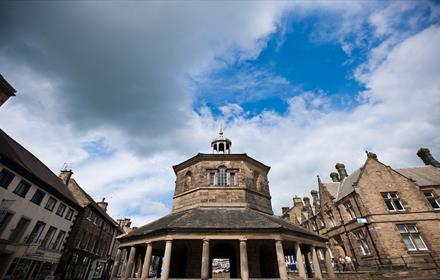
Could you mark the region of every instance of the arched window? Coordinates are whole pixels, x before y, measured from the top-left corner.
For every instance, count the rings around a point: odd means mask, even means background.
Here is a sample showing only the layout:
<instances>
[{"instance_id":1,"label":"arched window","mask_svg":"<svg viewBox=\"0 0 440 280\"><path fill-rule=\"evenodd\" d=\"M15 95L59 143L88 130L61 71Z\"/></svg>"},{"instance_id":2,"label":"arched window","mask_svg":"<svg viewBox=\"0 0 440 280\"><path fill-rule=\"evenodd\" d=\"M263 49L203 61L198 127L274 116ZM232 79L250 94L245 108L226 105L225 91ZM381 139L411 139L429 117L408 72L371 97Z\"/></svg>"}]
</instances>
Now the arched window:
<instances>
[{"instance_id":1,"label":"arched window","mask_svg":"<svg viewBox=\"0 0 440 280\"><path fill-rule=\"evenodd\" d=\"M188 190L188 188L189 190L192 184L192 175L191 171L188 171L185 175L184 187L184 191Z\"/></svg>"},{"instance_id":2,"label":"arched window","mask_svg":"<svg viewBox=\"0 0 440 280\"><path fill-rule=\"evenodd\" d=\"M224 152L225 151L225 147L224 143L219 143L219 147L218 151L221 152L219 151Z\"/></svg>"},{"instance_id":3,"label":"arched window","mask_svg":"<svg viewBox=\"0 0 440 280\"><path fill-rule=\"evenodd\" d=\"M226 186L227 184L227 177L226 168L225 166L221 166L219 167L218 180L218 185L221 186Z\"/></svg>"}]
</instances>

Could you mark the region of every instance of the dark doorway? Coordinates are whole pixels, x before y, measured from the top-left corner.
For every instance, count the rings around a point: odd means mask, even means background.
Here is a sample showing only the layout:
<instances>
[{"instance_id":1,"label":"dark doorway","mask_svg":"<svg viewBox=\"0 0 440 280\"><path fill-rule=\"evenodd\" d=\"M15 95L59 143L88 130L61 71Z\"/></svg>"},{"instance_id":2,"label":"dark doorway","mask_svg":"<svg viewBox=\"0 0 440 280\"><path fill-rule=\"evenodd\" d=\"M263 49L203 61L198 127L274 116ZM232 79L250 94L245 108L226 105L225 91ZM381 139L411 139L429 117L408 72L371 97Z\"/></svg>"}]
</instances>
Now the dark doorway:
<instances>
[{"instance_id":1,"label":"dark doorway","mask_svg":"<svg viewBox=\"0 0 440 280\"><path fill-rule=\"evenodd\" d=\"M214 245L210 250L210 278L213 278L213 259L225 259L229 260L229 278L240 278L239 268L237 264L239 259L237 255L237 250L233 247L237 247L229 242L219 242Z\"/></svg>"},{"instance_id":2,"label":"dark doorway","mask_svg":"<svg viewBox=\"0 0 440 280\"><path fill-rule=\"evenodd\" d=\"M277 259L274 250L274 246L269 246L269 244L263 244L259 249L259 257L261 273L261 277L266 278L278 278L279 276L278 269L276 261Z\"/></svg>"}]
</instances>

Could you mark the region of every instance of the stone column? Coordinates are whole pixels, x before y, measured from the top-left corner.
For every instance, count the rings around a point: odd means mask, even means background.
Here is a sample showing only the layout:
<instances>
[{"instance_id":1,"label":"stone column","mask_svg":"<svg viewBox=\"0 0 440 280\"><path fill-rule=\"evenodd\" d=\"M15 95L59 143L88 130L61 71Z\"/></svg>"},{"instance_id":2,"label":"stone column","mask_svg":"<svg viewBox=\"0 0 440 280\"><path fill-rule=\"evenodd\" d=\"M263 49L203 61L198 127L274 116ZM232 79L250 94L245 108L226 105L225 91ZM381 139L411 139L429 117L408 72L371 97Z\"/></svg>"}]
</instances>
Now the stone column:
<instances>
[{"instance_id":1,"label":"stone column","mask_svg":"<svg viewBox=\"0 0 440 280\"><path fill-rule=\"evenodd\" d=\"M314 277L321 280L323 280L321 271L317 254L316 250L314 246L311 246L312 257L314 273Z\"/></svg>"},{"instance_id":2,"label":"stone column","mask_svg":"<svg viewBox=\"0 0 440 280\"><path fill-rule=\"evenodd\" d=\"M110 278L110 280L113 280L117 275L118 269L119 271L121 257L122 257L123 250L122 248L118 248L115 258L114 264L113 267Z\"/></svg>"},{"instance_id":3,"label":"stone column","mask_svg":"<svg viewBox=\"0 0 440 280\"><path fill-rule=\"evenodd\" d=\"M210 261L209 252L209 241L208 239L204 239L203 241L202 254L201 273L201 279L204 280L208 279L209 277L209 259Z\"/></svg>"},{"instance_id":4,"label":"stone column","mask_svg":"<svg viewBox=\"0 0 440 280\"><path fill-rule=\"evenodd\" d=\"M296 265L299 276L301 278L305 280L307 277L304 265L304 261L300 247L300 244L295 242L294 247L296 254Z\"/></svg>"},{"instance_id":5,"label":"stone column","mask_svg":"<svg viewBox=\"0 0 440 280\"><path fill-rule=\"evenodd\" d=\"M166 240L165 250L164 255L162 267L161 280L167 280L169 276L170 270L171 255L172 247L172 240Z\"/></svg>"},{"instance_id":6,"label":"stone column","mask_svg":"<svg viewBox=\"0 0 440 280\"><path fill-rule=\"evenodd\" d=\"M130 250L129 256L127 264L126 269L123 276L122 275L121 280L126 280L132 277L133 266L134 264L136 252L136 247L134 246L132 246Z\"/></svg>"},{"instance_id":7,"label":"stone column","mask_svg":"<svg viewBox=\"0 0 440 280\"><path fill-rule=\"evenodd\" d=\"M285 280L289 279L288 278L287 273L285 260L282 242L281 240L276 240L275 243L276 252L277 256L278 266L279 271L280 279Z\"/></svg>"},{"instance_id":8,"label":"stone column","mask_svg":"<svg viewBox=\"0 0 440 280\"><path fill-rule=\"evenodd\" d=\"M147 279L149 276L149 271L151 262L152 252L152 244L149 242L148 241L146 252L142 269L141 278L143 280Z\"/></svg>"},{"instance_id":9,"label":"stone column","mask_svg":"<svg viewBox=\"0 0 440 280\"><path fill-rule=\"evenodd\" d=\"M248 263L247 252L246 239L241 239L240 242L240 259L241 275L241 279L244 280L248 280L249 278Z\"/></svg>"},{"instance_id":10,"label":"stone column","mask_svg":"<svg viewBox=\"0 0 440 280\"><path fill-rule=\"evenodd\" d=\"M323 249L325 252L325 262L327 274L327 277L330 279L336 279L336 278L332 264L331 260L330 247L329 249L328 247Z\"/></svg>"}]
</instances>

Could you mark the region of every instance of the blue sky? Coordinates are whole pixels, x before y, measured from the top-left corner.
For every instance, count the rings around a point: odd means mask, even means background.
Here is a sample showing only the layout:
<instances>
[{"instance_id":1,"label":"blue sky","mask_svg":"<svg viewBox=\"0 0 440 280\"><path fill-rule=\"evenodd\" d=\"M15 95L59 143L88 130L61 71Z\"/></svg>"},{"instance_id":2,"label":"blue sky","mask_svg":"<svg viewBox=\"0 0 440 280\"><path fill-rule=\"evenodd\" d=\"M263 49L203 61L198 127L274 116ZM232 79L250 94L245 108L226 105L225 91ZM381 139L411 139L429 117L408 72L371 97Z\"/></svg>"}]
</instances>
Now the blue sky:
<instances>
[{"instance_id":1,"label":"blue sky","mask_svg":"<svg viewBox=\"0 0 440 280\"><path fill-rule=\"evenodd\" d=\"M2 74L17 90L17 96L0 108L0 127L40 158L56 173L68 162L77 181L98 200L105 196L109 202L109 211L115 217L130 216L137 226L168 213L171 209L175 178L171 167L200 152L210 152L210 142L223 124L226 135L233 140L232 152L245 153L272 167L269 176L273 207L276 213L283 206L289 206L294 195L307 195L316 185L317 173L326 181L336 162L344 162L349 172L356 170L365 160L365 149L376 152L380 160L394 167L417 166L423 164L414 154L421 145L430 148L434 156L440 157L440 138L437 132L440 127L440 63L437 49L440 44L440 5L435 1L280 2L157 2L43 2L27 3L3 1L0 5L0 67Z\"/></svg>"}]
</instances>

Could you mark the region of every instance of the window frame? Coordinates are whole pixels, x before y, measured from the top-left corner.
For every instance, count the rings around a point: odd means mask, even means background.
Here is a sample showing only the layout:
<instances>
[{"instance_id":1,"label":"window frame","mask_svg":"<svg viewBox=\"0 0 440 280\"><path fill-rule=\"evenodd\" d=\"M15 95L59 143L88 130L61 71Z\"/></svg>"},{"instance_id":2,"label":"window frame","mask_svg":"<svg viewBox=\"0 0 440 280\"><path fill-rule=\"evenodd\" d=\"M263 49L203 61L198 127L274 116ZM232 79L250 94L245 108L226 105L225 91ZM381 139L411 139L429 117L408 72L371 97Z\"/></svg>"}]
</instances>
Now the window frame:
<instances>
[{"instance_id":1,"label":"window frame","mask_svg":"<svg viewBox=\"0 0 440 280\"><path fill-rule=\"evenodd\" d=\"M36 189L31 199L29 200L32 202L36 204L37 205L41 205L41 203L43 200L46 194L45 192L39 189ZM40 197L36 197L38 193L40 195L41 195Z\"/></svg>"},{"instance_id":2,"label":"window frame","mask_svg":"<svg viewBox=\"0 0 440 280\"><path fill-rule=\"evenodd\" d=\"M67 212L65 216L65 219L70 221L71 220L72 220L74 214L74 210L72 208L68 208Z\"/></svg>"},{"instance_id":3,"label":"window frame","mask_svg":"<svg viewBox=\"0 0 440 280\"><path fill-rule=\"evenodd\" d=\"M381 196L389 212L405 212L406 210L401 199L395 191L390 191L392 192L381 192ZM400 205L402 209L398 209L396 202ZM390 209L389 205L391 205L393 209ZM394 195L395 197L392 196Z\"/></svg>"},{"instance_id":4,"label":"window frame","mask_svg":"<svg viewBox=\"0 0 440 280\"><path fill-rule=\"evenodd\" d=\"M9 169L3 168L0 172L0 187L7 189L10 185L15 177L15 174L8 170Z\"/></svg>"},{"instance_id":5,"label":"window frame","mask_svg":"<svg viewBox=\"0 0 440 280\"><path fill-rule=\"evenodd\" d=\"M63 241L66 235L66 232L62 230L59 230L59 231L56 238L54 243L52 245L52 250L60 250L63 243Z\"/></svg>"},{"instance_id":6,"label":"window frame","mask_svg":"<svg viewBox=\"0 0 440 280\"><path fill-rule=\"evenodd\" d=\"M350 218L350 221L356 219L357 217L355 210L350 200L347 200L347 201L343 203L344 207Z\"/></svg>"},{"instance_id":7,"label":"window frame","mask_svg":"<svg viewBox=\"0 0 440 280\"><path fill-rule=\"evenodd\" d=\"M440 203L435 194L432 190L425 190L427 191L423 191L424 196L430 206L433 210L440 210ZM434 207L433 203L434 203L438 206L436 207ZM431 194L430 195L428 198L427 193Z\"/></svg>"},{"instance_id":8,"label":"window frame","mask_svg":"<svg viewBox=\"0 0 440 280\"><path fill-rule=\"evenodd\" d=\"M46 203L45 209L46 209L51 212L53 211L58 201L58 200L51 196L50 196L47 202ZM49 206L49 203L52 201L54 201L54 203L52 207Z\"/></svg>"},{"instance_id":9,"label":"window frame","mask_svg":"<svg viewBox=\"0 0 440 280\"><path fill-rule=\"evenodd\" d=\"M39 242L40 237L44 230L46 226L46 223L42 221L37 221L34 226L31 232L27 238L25 243L28 244L38 244ZM40 226L38 229L37 226Z\"/></svg>"},{"instance_id":10,"label":"window frame","mask_svg":"<svg viewBox=\"0 0 440 280\"><path fill-rule=\"evenodd\" d=\"M14 213L9 211L5 211L4 213L0 214L0 235L2 234L5 229L6 229L9 224L11 220L14 215Z\"/></svg>"},{"instance_id":11,"label":"window frame","mask_svg":"<svg viewBox=\"0 0 440 280\"><path fill-rule=\"evenodd\" d=\"M398 231L402 238L402 240L404 244L408 251L429 251L429 249L426 243L421 235L421 233L418 229L415 224L396 224L396 227ZM404 237L407 237L408 239L411 243L414 248L415 249L412 249L408 248L407 244ZM419 248L419 246L415 240L415 236L417 236L421 242L422 245L423 243L424 248ZM411 226L414 230L410 230Z\"/></svg>"},{"instance_id":12,"label":"window frame","mask_svg":"<svg viewBox=\"0 0 440 280\"><path fill-rule=\"evenodd\" d=\"M60 202L57 209L56 214L61 217L63 217L66 209L67 207L64 203ZM59 211L61 207L64 207L61 213L59 213Z\"/></svg>"},{"instance_id":13,"label":"window frame","mask_svg":"<svg viewBox=\"0 0 440 280\"><path fill-rule=\"evenodd\" d=\"M28 182L24 180L21 180L14 190L13 193L23 198L25 198L30 189L32 185Z\"/></svg>"},{"instance_id":14,"label":"window frame","mask_svg":"<svg viewBox=\"0 0 440 280\"><path fill-rule=\"evenodd\" d=\"M355 237L358 242L360 248L364 256L371 256L372 254L372 250L370 249L370 245L368 241L367 236L363 230L359 230L355 232L353 232L353 233Z\"/></svg>"},{"instance_id":15,"label":"window frame","mask_svg":"<svg viewBox=\"0 0 440 280\"><path fill-rule=\"evenodd\" d=\"M220 166L218 169L218 186L222 186L223 187L228 185L227 178L227 170L226 166Z\"/></svg>"},{"instance_id":16,"label":"window frame","mask_svg":"<svg viewBox=\"0 0 440 280\"><path fill-rule=\"evenodd\" d=\"M327 216L329 220L330 226L331 228L336 226L336 219L335 221L334 215L332 210L327 210L329 211L326 211Z\"/></svg>"}]
</instances>

